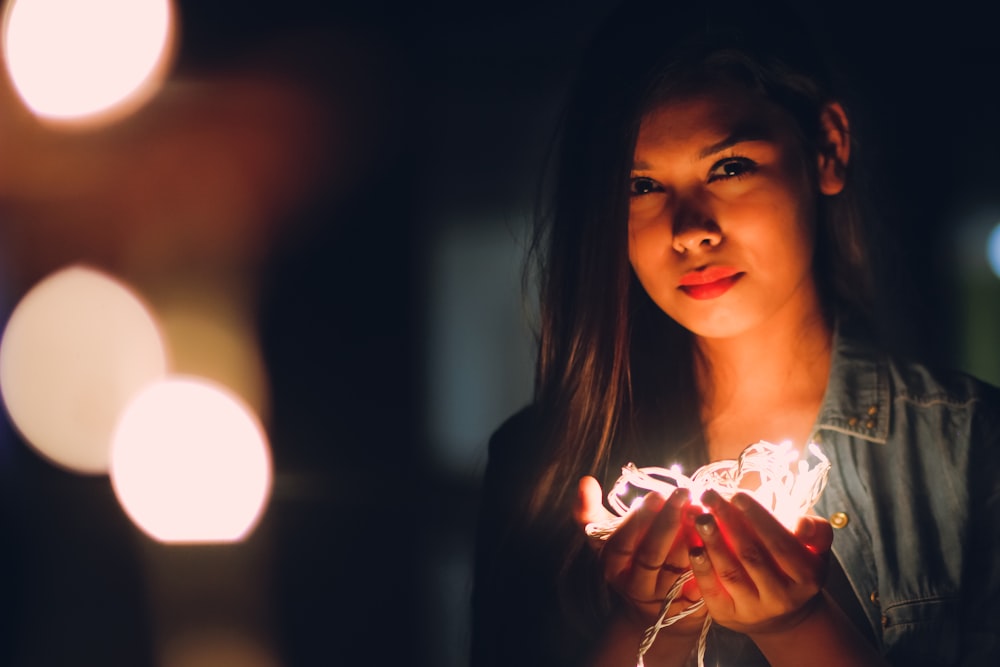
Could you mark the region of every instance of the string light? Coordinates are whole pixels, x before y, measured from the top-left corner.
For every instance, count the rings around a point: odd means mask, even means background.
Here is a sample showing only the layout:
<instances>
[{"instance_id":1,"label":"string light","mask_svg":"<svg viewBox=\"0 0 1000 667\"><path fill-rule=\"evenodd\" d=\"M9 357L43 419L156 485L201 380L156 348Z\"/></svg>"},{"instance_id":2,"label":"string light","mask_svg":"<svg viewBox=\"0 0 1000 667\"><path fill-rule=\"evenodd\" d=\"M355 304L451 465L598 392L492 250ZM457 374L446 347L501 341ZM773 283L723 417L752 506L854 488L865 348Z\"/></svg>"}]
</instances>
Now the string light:
<instances>
[{"instance_id":1,"label":"string light","mask_svg":"<svg viewBox=\"0 0 1000 667\"><path fill-rule=\"evenodd\" d=\"M614 533L629 512L636 507L645 493L656 491L666 498L677 488L689 489L693 503L698 504L704 492L712 488L728 501L738 492L746 493L767 509L789 530L793 530L798 520L807 513L819 498L825 488L830 467L829 461L816 444L810 442L802 453L788 441L777 444L760 441L747 447L736 460L722 460L702 466L690 477L683 474L680 466L638 468L631 462L622 468L622 474L607 495L608 504L615 514L604 521L587 524L585 529L588 536L604 540ZM643 658L660 630L694 613L703 607L704 599L698 600L685 609L671 616L666 615L686 582L694 577L689 569L679 577L666 595L656 622L647 629L640 643L636 667L643 667ZM698 666L703 667L706 641L711 618L707 615L698 644Z\"/></svg>"}]
</instances>

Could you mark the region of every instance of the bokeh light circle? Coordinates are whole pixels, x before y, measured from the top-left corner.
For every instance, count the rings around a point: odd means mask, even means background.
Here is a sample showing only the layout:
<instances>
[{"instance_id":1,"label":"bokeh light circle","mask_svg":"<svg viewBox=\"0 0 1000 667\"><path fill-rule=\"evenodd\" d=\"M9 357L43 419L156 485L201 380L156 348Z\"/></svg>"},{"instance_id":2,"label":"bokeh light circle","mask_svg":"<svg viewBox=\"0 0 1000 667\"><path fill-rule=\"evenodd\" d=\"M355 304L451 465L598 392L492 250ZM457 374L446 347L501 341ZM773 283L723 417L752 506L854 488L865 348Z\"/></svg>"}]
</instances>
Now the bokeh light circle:
<instances>
[{"instance_id":1,"label":"bokeh light circle","mask_svg":"<svg viewBox=\"0 0 1000 667\"><path fill-rule=\"evenodd\" d=\"M1000 277L1000 222L993 229L988 237L987 246L987 258L991 269L995 276Z\"/></svg>"},{"instance_id":2,"label":"bokeh light circle","mask_svg":"<svg viewBox=\"0 0 1000 667\"><path fill-rule=\"evenodd\" d=\"M98 474L108 472L110 441L121 410L141 387L166 375L167 357L162 337L154 318L136 294L114 278L88 267L73 266L50 275L27 292L12 312L0 343L0 390L11 420L27 442L52 462L77 472Z\"/></svg>"},{"instance_id":3,"label":"bokeh light circle","mask_svg":"<svg viewBox=\"0 0 1000 667\"><path fill-rule=\"evenodd\" d=\"M116 116L131 111L149 98L164 78L173 52L173 9L170 0L11 0L7 6L3 23L4 54L11 80L24 103L39 117L54 121L93 120L107 114Z\"/></svg>"},{"instance_id":4,"label":"bokeh light circle","mask_svg":"<svg viewBox=\"0 0 1000 667\"><path fill-rule=\"evenodd\" d=\"M176 376L152 384L135 397L123 412L113 438L110 474L115 493L127 514L139 528L158 541L174 543L232 542L244 538L256 525L271 491L271 458L262 426L242 400L224 387L200 378Z\"/></svg>"}]
</instances>

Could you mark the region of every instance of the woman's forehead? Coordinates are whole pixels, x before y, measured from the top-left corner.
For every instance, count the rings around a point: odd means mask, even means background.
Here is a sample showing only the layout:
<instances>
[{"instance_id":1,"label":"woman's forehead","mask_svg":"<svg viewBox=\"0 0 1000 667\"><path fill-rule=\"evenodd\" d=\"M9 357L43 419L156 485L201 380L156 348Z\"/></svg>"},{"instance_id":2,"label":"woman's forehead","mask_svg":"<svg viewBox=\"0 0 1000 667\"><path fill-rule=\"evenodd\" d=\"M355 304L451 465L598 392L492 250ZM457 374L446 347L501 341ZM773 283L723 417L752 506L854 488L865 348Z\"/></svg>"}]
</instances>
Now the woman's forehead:
<instances>
[{"instance_id":1,"label":"woman's forehead","mask_svg":"<svg viewBox=\"0 0 1000 667\"><path fill-rule=\"evenodd\" d=\"M696 137L703 141L712 142L712 137L716 137L715 141L752 140L774 140L791 132L793 120L778 107L761 96L741 87L711 88L662 102L646 113L642 118L639 137L641 143L683 140Z\"/></svg>"}]
</instances>

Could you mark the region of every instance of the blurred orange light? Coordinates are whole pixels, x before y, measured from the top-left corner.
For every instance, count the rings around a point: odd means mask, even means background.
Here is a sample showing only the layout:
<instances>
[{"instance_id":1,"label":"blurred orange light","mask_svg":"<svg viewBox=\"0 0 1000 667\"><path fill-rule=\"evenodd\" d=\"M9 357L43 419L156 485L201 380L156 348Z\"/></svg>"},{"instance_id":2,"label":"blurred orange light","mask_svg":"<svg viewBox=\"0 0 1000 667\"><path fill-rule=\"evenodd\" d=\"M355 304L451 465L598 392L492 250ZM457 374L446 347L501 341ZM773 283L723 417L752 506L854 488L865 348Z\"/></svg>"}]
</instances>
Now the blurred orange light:
<instances>
[{"instance_id":1,"label":"blurred orange light","mask_svg":"<svg viewBox=\"0 0 1000 667\"><path fill-rule=\"evenodd\" d=\"M3 21L4 54L12 82L24 103L38 116L46 120L95 122L114 119L131 112L152 96L165 76L170 58L174 33L171 0L10 0Z\"/></svg>"},{"instance_id":2,"label":"blurred orange light","mask_svg":"<svg viewBox=\"0 0 1000 667\"><path fill-rule=\"evenodd\" d=\"M242 398L266 425L269 412L269 390L266 370L256 331L253 308L247 302L255 296L242 286L235 287L222 281L202 279L195 281L185 280L183 276L169 276L147 290L171 350L171 367L174 373L196 376L218 382Z\"/></svg>"},{"instance_id":3,"label":"blurred orange light","mask_svg":"<svg viewBox=\"0 0 1000 667\"><path fill-rule=\"evenodd\" d=\"M154 318L134 293L106 274L79 265L52 274L32 288L21 300L10 317L0 343L0 387L10 418L27 441L48 459L71 470L86 473L104 473L108 469L110 441L119 413L133 395L149 382L165 377L167 363L163 340Z\"/></svg>"},{"instance_id":4,"label":"blurred orange light","mask_svg":"<svg viewBox=\"0 0 1000 667\"><path fill-rule=\"evenodd\" d=\"M249 633L242 634L227 628L210 628L201 628L200 632L171 639L164 648L158 664L164 667L206 667L222 665L238 665L242 667L281 667L281 662L259 636L253 636Z\"/></svg>"},{"instance_id":5,"label":"blurred orange light","mask_svg":"<svg viewBox=\"0 0 1000 667\"><path fill-rule=\"evenodd\" d=\"M261 425L241 400L221 386L197 378L175 377L152 384L135 397L123 413L113 438L110 471L113 488L123 508L137 526L157 541L178 543L231 542L243 539L255 526L270 493L271 469L269 449Z\"/></svg>"}]
</instances>

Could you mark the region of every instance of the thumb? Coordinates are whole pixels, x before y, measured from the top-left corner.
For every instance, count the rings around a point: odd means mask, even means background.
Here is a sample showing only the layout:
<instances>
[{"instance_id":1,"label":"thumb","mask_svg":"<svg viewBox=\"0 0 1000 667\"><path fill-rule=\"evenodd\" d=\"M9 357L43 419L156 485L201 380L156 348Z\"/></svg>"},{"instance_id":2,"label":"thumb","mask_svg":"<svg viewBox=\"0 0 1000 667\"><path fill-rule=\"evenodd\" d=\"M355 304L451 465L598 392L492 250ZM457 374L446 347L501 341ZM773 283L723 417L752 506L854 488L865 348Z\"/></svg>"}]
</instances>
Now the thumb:
<instances>
[{"instance_id":1,"label":"thumb","mask_svg":"<svg viewBox=\"0 0 1000 667\"><path fill-rule=\"evenodd\" d=\"M603 493L599 482L593 476L585 476L579 480L577 498L574 507L574 518L581 527L585 527L587 524L606 521L613 516L603 505Z\"/></svg>"},{"instance_id":2,"label":"thumb","mask_svg":"<svg viewBox=\"0 0 1000 667\"><path fill-rule=\"evenodd\" d=\"M833 538L833 531L828 521L818 516L806 515L801 518L795 531L795 536L815 553L823 554L829 551L832 546Z\"/></svg>"}]
</instances>

